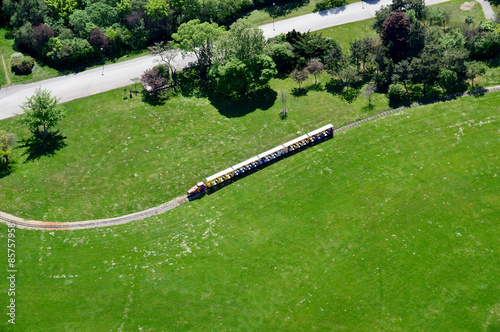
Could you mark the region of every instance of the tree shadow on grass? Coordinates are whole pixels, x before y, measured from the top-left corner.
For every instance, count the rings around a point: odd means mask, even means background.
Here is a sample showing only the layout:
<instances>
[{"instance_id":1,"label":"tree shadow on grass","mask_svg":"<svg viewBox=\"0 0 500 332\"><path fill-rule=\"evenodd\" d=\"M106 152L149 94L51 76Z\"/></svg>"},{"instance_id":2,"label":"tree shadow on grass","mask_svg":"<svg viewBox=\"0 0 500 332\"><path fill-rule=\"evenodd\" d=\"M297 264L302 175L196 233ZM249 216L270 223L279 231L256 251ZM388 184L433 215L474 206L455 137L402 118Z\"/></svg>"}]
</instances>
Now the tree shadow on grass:
<instances>
[{"instance_id":1,"label":"tree shadow on grass","mask_svg":"<svg viewBox=\"0 0 500 332\"><path fill-rule=\"evenodd\" d=\"M309 4L310 0L275 0L275 6L269 5L263 7L263 10L268 13L272 17L279 18L287 15ZM249 10L242 14L239 18L246 17L256 8L252 7Z\"/></svg>"},{"instance_id":2,"label":"tree shadow on grass","mask_svg":"<svg viewBox=\"0 0 500 332\"><path fill-rule=\"evenodd\" d=\"M307 96L305 95L307 95L309 91L324 91L325 89L321 83L317 83L311 85L299 88L294 88L291 90L291 94L295 97Z\"/></svg>"},{"instance_id":3,"label":"tree shadow on grass","mask_svg":"<svg viewBox=\"0 0 500 332\"><path fill-rule=\"evenodd\" d=\"M345 89L345 85L341 81L332 79L325 86L326 91L334 95L338 96L349 103L351 103L358 97L361 92L361 90L363 83L362 81L356 82L351 84L348 89Z\"/></svg>"},{"instance_id":4,"label":"tree shadow on grass","mask_svg":"<svg viewBox=\"0 0 500 332\"><path fill-rule=\"evenodd\" d=\"M229 118L244 116L258 109L263 110L267 110L273 106L277 98L277 92L268 87L266 87L246 96L239 100L233 101L226 99L222 96L210 95L209 99L212 105L218 110L220 114Z\"/></svg>"},{"instance_id":5,"label":"tree shadow on grass","mask_svg":"<svg viewBox=\"0 0 500 332\"><path fill-rule=\"evenodd\" d=\"M27 157L24 163L35 161L39 159L44 156L53 156L59 150L63 148L67 145L65 141L66 137L58 131L49 131L46 138L42 131L35 132L32 136L25 140L22 140L18 148L25 148L26 150L22 155Z\"/></svg>"},{"instance_id":6,"label":"tree shadow on grass","mask_svg":"<svg viewBox=\"0 0 500 332\"><path fill-rule=\"evenodd\" d=\"M0 160L0 179L5 177L9 175L14 172L15 168L17 163L15 161L11 160L8 161L10 162L6 162L2 160L1 162Z\"/></svg>"}]
</instances>

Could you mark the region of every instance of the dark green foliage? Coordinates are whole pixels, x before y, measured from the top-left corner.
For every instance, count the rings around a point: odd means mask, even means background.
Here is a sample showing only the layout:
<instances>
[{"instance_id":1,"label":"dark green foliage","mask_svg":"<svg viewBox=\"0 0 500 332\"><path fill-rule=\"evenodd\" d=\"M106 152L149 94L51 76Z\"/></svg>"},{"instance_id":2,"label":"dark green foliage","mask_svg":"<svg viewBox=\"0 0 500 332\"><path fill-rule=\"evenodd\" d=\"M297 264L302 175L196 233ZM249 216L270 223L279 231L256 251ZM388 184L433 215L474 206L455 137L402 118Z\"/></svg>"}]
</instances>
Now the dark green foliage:
<instances>
[{"instance_id":1,"label":"dark green foliage","mask_svg":"<svg viewBox=\"0 0 500 332\"><path fill-rule=\"evenodd\" d=\"M383 28L382 26L384 22L389 16L391 12L391 10L390 6L382 6L380 10L376 11L375 16L375 22L374 20L373 26L374 30L379 34L382 32Z\"/></svg>"},{"instance_id":2,"label":"dark green foliage","mask_svg":"<svg viewBox=\"0 0 500 332\"><path fill-rule=\"evenodd\" d=\"M391 84L388 89L388 96L391 101L397 102L401 102L406 100L407 96L406 90L404 86L401 84Z\"/></svg>"},{"instance_id":3,"label":"dark green foliage","mask_svg":"<svg viewBox=\"0 0 500 332\"><path fill-rule=\"evenodd\" d=\"M347 4L347 1L345 0L321 0L315 4L315 12L326 10L333 8L339 7L343 6Z\"/></svg>"},{"instance_id":4,"label":"dark green foliage","mask_svg":"<svg viewBox=\"0 0 500 332\"><path fill-rule=\"evenodd\" d=\"M112 7L101 2L96 2L86 7L85 11L88 16L89 20L94 24L99 27L108 27L118 22L119 18L116 9Z\"/></svg>"},{"instance_id":5,"label":"dark green foliage","mask_svg":"<svg viewBox=\"0 0 500 332\"><path fill-rule=\"evenodd\" d=\"M47 6L43 0L24 0L16 1L10 0L5 2L4 9L11 18L10 21L11 25L15 28L19 28L25 24L28 23L35 25L42 23L47 11Z\"/></svg>"},{"instance_id":6,"label":"dark green foliage","mask_svg":"<svg viewBox=\"0 0 500 332\"><path fill-rule=\"evenodd\" d=\"M266 52L273 60L275 62L278 73L287 73L293 69L294 55L292 51L292 46L287 42L283 42L281 43L274 43L269 45Z\"/></svg>"},{"instance_id":7,"label":"dark green foliage","mask_svg":"<svg viewBox=\"0 0 500 332\"><path fill-rule=\"evenodd\" d=\"M11 71L18 75L27 75L31 73L35 63L33 58L29 56L25 56L23 57L14 59L11 63Z\"/></svg>"},{"instance_id":8,"label":"dark green foliage","mask_svg":"<svg viewBox=\"0 0 500 332\"><path fill-rule=\"evenodd\" d=\"M423 17L423 13L425 8L425 2L422 0L393 0L391 7L391 11L396 12L406 12L412 10L413 10L417 19L421 19Z\"/></svg>"},{"instance_id":9,"label":"dark green foliage","mask_svg":"<svg viewBox=\"0 0 500 332\"><path fill-rule=\"evenodd\" d=\"M33 52L34 34L33 28L31 24L31 23L28 22L23 25L15 34L15 44L18 49L25 52L29 53Z\"/></svg>"},{"instance_id":10,"label":"dark green foliage","mask_svg":"<svg viewBox=\"0 0 500 332\"><path fill-rule=\"evenodd\" d=\"M323 38L321 34L308 32L307 33L303 33L293 30L286 34L286 40L291 46L297 60L301 58L305 58L304 64L311 59L316 58L325 63L325 58L332 48L333 49L339 47L338 43L332 39L328 38Z\"/></svg>"},{"instance_id":11,"label":"dark green foliage","mask_svg":"<svg viewBox=\"0 0 500 332\"><path fill-rule=\"evenodd\" d=\"M449 22L450 18L450 13L445 9L440 7L432 6L434 7L429 7L425 9L424 15L425 19L429 22L430 25L438 25L444 27Z\"/></svg>"},{"instance_id":12,"label":"dark green foliage","mask_svg":"<svg viewBox=\"0 0 500 332\"><path fill-rule=\"evenodd\" d=\"M471 52L471 57L474 59L488 59L496 57L500 54L500 33L494 32L485 32L484 34L476 36L472 41L470 46Z\"/></svg>"},{"instance_id":13,"label":"dark green foliage","mask_svg":"<svg viewBox=\"0 0 500 332\"><path fill-rule=\"evenodd\" d=\"M215 84L214 89L219 95L228 97L234 100L243 98L248 94L254 92L267 86L269 82L277 73L276 67L273 61L269 56L262 54L257 54L247 61L243 61L235 57L233 57L223 63L213 65L208 75Z\"/></svg>"},{"instance_id":14,"label":"dark green foliage","mask_svg":"<svg viewBox=\"0 0 500 332\"><path fill-rule=\"evenodd\" d=\"M64 40L60 40L56 37L52 37L46 44L44 50L45 58L55 66L57 67L74 66L76 65L81 66L87 64L94 58L96 54L94 50L87 40L79 38L76 38Z\"/></svg>"},{"instance_id":15,"label":"dark green foliage","mask_svg":"<svg viewBox=\"0 0 500 332\"><path fill-rule=\"evenodd\" d=\"M408 53L408 57L415 57L419 55L423 49L425 45L425 27L418 21L411 25L409 32L408 41L409 52Z\"/></svg>"},{"instance_id":16,"label":"dark green foliage","mask_svg":"<svg viewBox=\"0 0 500 332\"><path fill-rule=\"evenodd\" d=\"M357 40L352 43L350 48L351 52L351 57L355 63L359 66L364 70L366 63L371 55L375 52L376 41L371 38L365 38Z\"/></svg>"}]
</instances>

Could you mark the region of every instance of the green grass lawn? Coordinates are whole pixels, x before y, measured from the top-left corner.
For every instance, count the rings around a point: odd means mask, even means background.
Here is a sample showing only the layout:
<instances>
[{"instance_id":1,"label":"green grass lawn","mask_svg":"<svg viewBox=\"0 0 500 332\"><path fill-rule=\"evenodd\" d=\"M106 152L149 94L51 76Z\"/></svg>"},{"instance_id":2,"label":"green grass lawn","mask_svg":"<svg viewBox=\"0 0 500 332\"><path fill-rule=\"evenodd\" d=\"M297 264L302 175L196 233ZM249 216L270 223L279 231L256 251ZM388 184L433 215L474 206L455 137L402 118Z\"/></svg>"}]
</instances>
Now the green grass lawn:
<instances>
[{"instance_id":1,"label":"green grass lawn","mask_svg":"<svg viewBox=\"0 0 500 332\"><path fill-rule=\"evenodd\" d=\"M305 96L295 96L291 93L298 85L290 79L272 81L271 90L255 97L253 101L226 105L212 102L207 98L177 96L158 106L152 106L142 101L140 97L123 100L123 90L119 89L65 104L69 115L57 126L67 138L63 141L67 146L57 151L55 155L26 162L25 149L16 148L12 156L17 162L16 171L0 180L2 194L2 210L27 218L60 221L72 221L120 215L155 206L182 194L199 180L266 150L330 122L338 127L389 108L387 98L381 95L375 97L373 109L367 107L368 102L360 97L350 102L323 91L308 90ZM29 136L25 128L20 128L14 118L0 121L0 128L17 134L20 140ZM282 121L278 114L282 107L276 95L283 89L288 91L289 118ZM309 89L314 82L314 77L302 85ZM329 80L326 75L318 78L323 85Z\"/></svg>"},{"instance_id":2,"label":"green grass lawn","mask_svg":"<svg viewBox=\"0 0 500 332\"><path fill-rule=\"evenodd\" d=\"M452 0L444 3L439 4L435 5L443 8L450 12L450 22L447 26L456 26L458 27L464 23L467 16L472 16L474 24L478 24L480 21L485 19L484 12L483 14L482 8L478 2L469 10L463 10L459 7L467 1L461 0Z\"/></svg>"},{"instance_id":3,"label":"green grass lawn","mask_svg":"<svg viewBox=\"0 0 500 332\"><path fill-rule=\"evenodd\" d=\"M344 131L332 139L272 165L210 195L153 218L109 228L64 232L16 231L16 330L92 331L127 330L231 330L274 331L278 330L413 331L497 331L500 327L498 251L499 162L498 111L500 92L414 108ZM40 182L53 187L50 196L36 182L31 190L47 197L47 207L82 195L83 187L100 186L104 197L93 196L93 204L107 206L107 186L113 184L116 192L127 188L116 183L123 181L133 185L118 169L123 168L136 182L149 177L153 182L136 188L136 195L116 196L116 203L150 194L150 184L165 192L164 184L181 177L183 189L191 185L191 174L217 170L247 154L251 155L320 123L338 122L338 113L327 113L327 104L306 108L307 112L291 114L286 123L274 122L276 109L258 110L241 117L219 117L204 100L181 99L173 106L139 108L136 102L125 101L119 112L108 108L115 92L69 104L72 113L63 126L69 145L55 157L25 166L14 175L23 179L15 187L19 211L31 198L43 202L36 194L25 195L36 165ZM70 193L62 180L70 177L75 172L83 185ZM0 225L2 247L6 247L7 226ZM7 291L0 294L0 303L7 307ZM196 120L200 116L214 131L209 131ZM84 102L99 106L82 111ZM7 278L1 278L0 287L8 289ZM0 323L1 330L8 330L5 316ZM338 105L338 109L353 113L346 105Z\"/></svg>"},{"instance_id":4,"label":"green grass lawn","mask_svg":"<svg viewBox=\"0 0 500 332\"><path fill-rule=\"evenodd\" d=\"M356 40L368 37L378 39L378 35L373 29L374 18L366 20L350 23L319 30L318 33L321 33L323 37L328 37L333 39L339 43L344 53L349 54L350 44Z\"/></svg>"}]
</instances>

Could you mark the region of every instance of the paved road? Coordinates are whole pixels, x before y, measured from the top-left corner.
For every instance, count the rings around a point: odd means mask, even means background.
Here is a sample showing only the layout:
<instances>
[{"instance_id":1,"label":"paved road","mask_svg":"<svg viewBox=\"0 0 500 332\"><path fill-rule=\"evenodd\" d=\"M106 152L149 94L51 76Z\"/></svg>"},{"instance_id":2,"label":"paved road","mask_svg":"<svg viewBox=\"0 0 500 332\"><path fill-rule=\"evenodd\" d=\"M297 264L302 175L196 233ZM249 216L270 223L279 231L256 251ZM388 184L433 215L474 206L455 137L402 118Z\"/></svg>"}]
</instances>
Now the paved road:
<instances>
[{"instance_id":1,"label":"paved road","mask_svg":"<svg viewBox=\"0 0 500 332\"><path fill-rule=\"evenodd\" d=\"M482 9L486 19L491 20L495 20L496 18L496 16L489 2L485 0L476 0L482 7Z\"/></svg>"},{"instance_id":2,"label":"paved road","mask_svg":"<svg viewBox=\"0 0 500 332\"><path fill-rule=\"evenodd\" d=\"M104 66L104 72L102 67L93 69L78 73L46 80L35 83L11 86L0 90L0 119L11 117L22 112L19 105L26 101L26 97L31 96L37 87L51 90L53 95L61 98L62 103L68 101L129 85L133 77L140 77L145 70L154 66L152 55L138 58L120 63ZM392 0L372 0L354 3L346 6L276 22L273 29L273 23L260 26L267 38L295 29L302 32L319 30L329 27L371 18L381 6L390 4ZM178 55L176 62L178 69L186 66L194 58L184 59ZM426 4L430 5L447 1L448 0L426 0Z\"/></svg>"}]
</instances>

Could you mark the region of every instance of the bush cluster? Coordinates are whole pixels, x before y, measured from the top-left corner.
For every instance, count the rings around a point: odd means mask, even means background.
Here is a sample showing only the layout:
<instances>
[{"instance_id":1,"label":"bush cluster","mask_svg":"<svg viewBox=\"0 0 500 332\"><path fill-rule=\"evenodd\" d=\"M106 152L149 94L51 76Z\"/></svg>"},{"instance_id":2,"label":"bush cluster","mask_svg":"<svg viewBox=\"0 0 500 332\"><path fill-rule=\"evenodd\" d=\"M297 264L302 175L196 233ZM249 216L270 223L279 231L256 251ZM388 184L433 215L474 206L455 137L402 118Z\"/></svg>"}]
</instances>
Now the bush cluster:
<instances>
[{"instance_id":1,"label":"bush cluster","mask_svg":"<svg viewBox=\"0 0 500 332\"><path fill-rule=\"evenodd\" d=\"M31 73L35 63L33 58L29 56L26 56L22 57L16 57L11 63L11 71L18 75L27 75Z\"/></svg>"}]
</instances>

